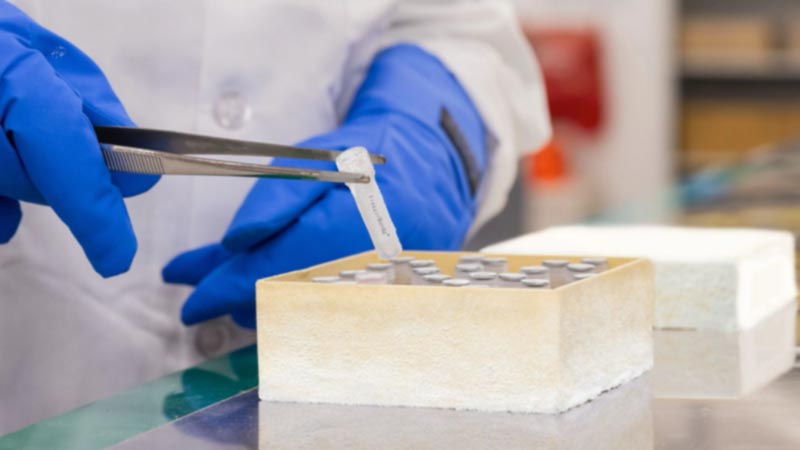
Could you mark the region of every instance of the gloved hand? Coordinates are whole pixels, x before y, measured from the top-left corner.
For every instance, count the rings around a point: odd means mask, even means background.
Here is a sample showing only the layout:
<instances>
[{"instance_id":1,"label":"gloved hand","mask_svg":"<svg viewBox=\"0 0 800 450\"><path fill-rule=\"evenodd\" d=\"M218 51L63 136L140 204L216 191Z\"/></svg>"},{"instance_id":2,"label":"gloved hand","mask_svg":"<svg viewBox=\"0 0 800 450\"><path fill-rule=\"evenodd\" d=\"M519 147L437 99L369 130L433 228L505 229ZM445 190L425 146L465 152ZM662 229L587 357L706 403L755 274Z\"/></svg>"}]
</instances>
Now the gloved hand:
<instances>
[{"instance_id":1,"label":"gloved hand","mask_svg":"<svg viewBox=\"0 0 800 450\"><path fill-rule=\"evenodd\" d=\"M79 242L96 271L105 277L127 271L138 245L122 197L144 192L158 180L157 176L110 173L105 166L92 125L133 125L102 72L91 59L67 41L40 26L19 10L5 1L0 0L0 164L0 243L6 243L14 236L21 219L20 200L50 205Z\"/></svg>"},{"instance_id":2,"label":"gloved hand","mask_svg":"<svg viewBox=\"0 0 800 450\"><path fill-rule=\"evenodd\" d=\"M358 145L386 156L387 164L376 167L376 176L402 244L408 249L456 249L460 247L472 222L476 208L474 189L486 160L485 130L480 116L459 83L438 59L415 46L405 44L389 48L376 56L343 124L331 132L304 142L303 146L343 150ZM214 244L179 255L164 268L163 277L166 282L196 285L196 289L183 306L182 321L189 325L227 314L242 326L254 327L254 296L256 279L309 266L369 249L372 243L346 185L292 180L260 180L254 186L235 216L221 243ZM305 167L335 169L332 163L314 164L304 163ZM441 126L443 110L447 111L449 126ZM291 165L291 160L275 160L281 165ZM456 123L461 132L453 130Z\"/></svg>"}]
</instances>

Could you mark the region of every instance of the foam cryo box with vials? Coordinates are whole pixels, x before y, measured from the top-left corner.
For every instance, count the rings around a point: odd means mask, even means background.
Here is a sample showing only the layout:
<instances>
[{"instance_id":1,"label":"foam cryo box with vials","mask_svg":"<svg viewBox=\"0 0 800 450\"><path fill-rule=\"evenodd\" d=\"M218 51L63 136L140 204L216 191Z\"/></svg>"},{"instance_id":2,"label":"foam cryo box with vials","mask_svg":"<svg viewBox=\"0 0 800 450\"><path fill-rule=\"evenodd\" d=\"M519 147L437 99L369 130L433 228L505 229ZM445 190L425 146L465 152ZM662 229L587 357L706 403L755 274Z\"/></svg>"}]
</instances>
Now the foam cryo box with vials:
<instances>
[{"instance_id":1,"label":"foam cryo box with vials","mask_svg":"<svg viewBox=\"0 0 800 450\"><path fill-rule=\"evenodd\" d=\"M260 399L274 401L421 407L551 413L564 411L636 377L652 367L653 355L652 333L654 290L652 264L647 260L611 258L609 271L553 289L335 284L311 283L312 278L338 273L342 269L361 268L379 259L372 251L303 270L260 280L257 285L257 327ZM429 252L407 252L403 255L434 260L443 271L451 274L461 253ZM512 271L550 257L507 256Z\"/></svg>"},{"instance_id":2,"label":"foam cryo box with vials","mask_svg":"<svg viewBox=\"0 0 800 450\"><path fill-rule=\"evenodd\" d=\"M794 267L794 236L789 232L750 229L729 229L652 226L565 226L547 229L486 247L483 251L515 254L550 253L573 255L636 257L646 258L654 261L656 284L656 308L655 323L657 328L673 328L730 331L749 328L782 307L794 301L797 294Z\"/></svg>"}]
</instances>

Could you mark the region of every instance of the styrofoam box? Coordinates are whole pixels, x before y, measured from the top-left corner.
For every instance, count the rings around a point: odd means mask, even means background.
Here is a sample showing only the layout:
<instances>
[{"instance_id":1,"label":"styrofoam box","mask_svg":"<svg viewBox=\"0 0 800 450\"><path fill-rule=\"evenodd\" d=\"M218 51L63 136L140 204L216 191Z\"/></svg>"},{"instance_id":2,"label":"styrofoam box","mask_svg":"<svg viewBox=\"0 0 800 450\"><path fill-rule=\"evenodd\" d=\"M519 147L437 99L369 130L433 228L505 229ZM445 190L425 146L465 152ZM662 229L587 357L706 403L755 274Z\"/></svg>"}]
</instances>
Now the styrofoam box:
<instances>
[{"instance_id":1,"label":"styrofoam box","mask_svg":"<svg viewBox=\"0 0 800 450\"><path fill-rule=\"evenodd\" d=\"M656 226L567 226L547 229L487 247L484 251L522 254L535 253L555 253L568 255L613 256L648 258L654 262L656 282L656 327L707 330L732 331L749 328L782 307L794 301L797 294L794 270L794 236L789 232L750 229L723 229Z\"/></svg>"},{"instance_id":2,"label":"styrofoam box","mask_svg":"<svg viewBox=\"0 0 800 450\"><path fill-rule=\"evenodd\" d=\"M654 336L656 369L653 376L653 392L657 398L706 398L733 399L742 397L761 388L791 369L796 361L796 327L797 303L790 303L749 329L734 333L715 331L681 330L656 330Z\"/></svg>"},{"instance_id":3,"label":"styrofoam box","mask_svg":"<svg viewBox=\"0 0 800 450\"><path fill-rule=\"evenodd\" d=\"M260 280L257 285L257 329L259 368L259 396L263 400L367 405L432 407L481 410L555 413L571 408L640 375L652 367L653 345L652 337L654 289L652 265L647 260L611 258L609 270L597 276L553 289L325 284L309 282L313 277L337 274L340 270L361 268L378 259L374 253L365 253L300 271ZM435 260L444 273L452 273L460 253L406 252L409 256ZM510 270L541 262L544 257L500 255L508 257Z\"/></svg>"}]
</instances>

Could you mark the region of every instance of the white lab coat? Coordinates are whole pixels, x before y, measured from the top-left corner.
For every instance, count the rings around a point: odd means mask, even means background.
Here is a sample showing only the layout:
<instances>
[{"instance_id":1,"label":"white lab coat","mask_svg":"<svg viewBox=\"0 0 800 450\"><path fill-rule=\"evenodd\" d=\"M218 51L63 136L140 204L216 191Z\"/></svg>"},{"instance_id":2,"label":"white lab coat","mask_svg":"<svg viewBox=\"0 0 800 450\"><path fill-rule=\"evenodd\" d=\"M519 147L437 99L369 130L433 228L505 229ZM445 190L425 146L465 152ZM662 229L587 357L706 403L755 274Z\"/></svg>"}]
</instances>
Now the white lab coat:
<instances>
[{"instance_id":1,"label":"white lab coat","mask_svg":"<svg viewBox=\"0 0 800 450\"><path fill-rule=\"evenodd\" d=\"M132 118L142 126L289 144L336 127L376 50L399 41L416 42L439 56L458 77L477 105L494 139L490 167L480 194L477 227L502 208L516 172L519 154L536 148L549 137L550 129L539 72L519 31L510 5L498 0L245 0L219 1L180 0L16 0L23 10L88 53L104 70ZM94 273L68 230L48 208L25 204L21 227L11 243L0 248L0 433L182 368L253 339L223 319L188 329L179 322L180 305L190 290L164 284L159 273L164 264L181 251L219 240L252 182L244 179L164 177L150 192L127 201L140 246L130 272L106 281Z\"/></svg>"}]
</instances>

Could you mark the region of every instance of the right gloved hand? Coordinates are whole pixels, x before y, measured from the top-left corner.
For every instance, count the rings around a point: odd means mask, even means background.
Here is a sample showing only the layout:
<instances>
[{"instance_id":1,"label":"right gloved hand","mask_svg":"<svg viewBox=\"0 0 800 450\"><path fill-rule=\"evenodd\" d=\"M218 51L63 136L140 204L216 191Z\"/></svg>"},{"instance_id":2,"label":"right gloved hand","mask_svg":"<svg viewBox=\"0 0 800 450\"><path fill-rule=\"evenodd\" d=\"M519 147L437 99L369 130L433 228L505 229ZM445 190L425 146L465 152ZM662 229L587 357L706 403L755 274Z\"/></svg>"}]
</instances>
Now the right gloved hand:
<instances>
[{"instance_id":1,"label":"right gloved hand","mask_svg":"<svg viewBox=\"0 0 800 450\"><path fill-rule=\"evenodd\" d=\"M92 125L133 125L102 72L90 58L64 39L45 29L8 2L0 0L0 156L0 243L8 242L14 235L21 219L20 200L49 205L67 226L80 244L95 270L105 278L124 272L129 268L137 247L137 241L122 197L146 192L158 180L158 176L112 173L106 168Z\"/></svg>"}]
</instances>

